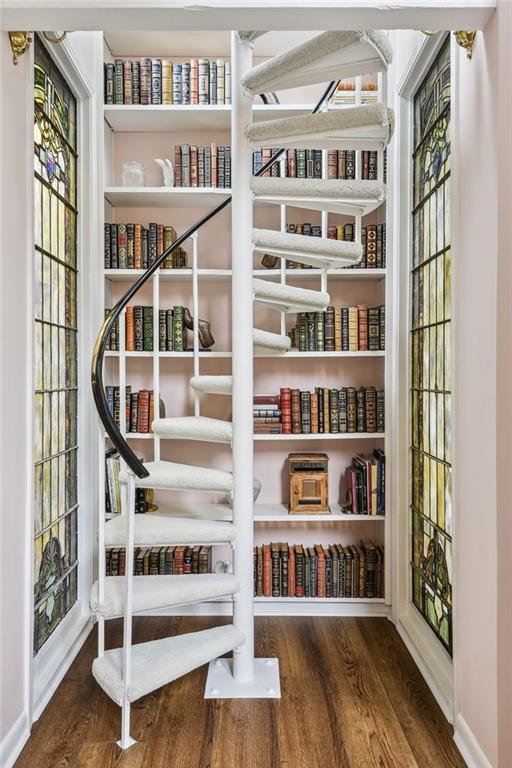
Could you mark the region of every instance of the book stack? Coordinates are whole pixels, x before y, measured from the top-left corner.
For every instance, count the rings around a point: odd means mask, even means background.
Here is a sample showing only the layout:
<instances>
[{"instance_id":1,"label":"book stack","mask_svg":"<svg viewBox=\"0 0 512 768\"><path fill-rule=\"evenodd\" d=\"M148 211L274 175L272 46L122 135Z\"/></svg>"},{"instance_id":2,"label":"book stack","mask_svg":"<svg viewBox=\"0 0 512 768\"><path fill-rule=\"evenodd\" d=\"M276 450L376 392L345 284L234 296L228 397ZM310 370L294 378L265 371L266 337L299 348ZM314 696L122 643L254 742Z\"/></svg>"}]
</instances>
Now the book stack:
<instances>
[{"instance_id":1,"label":"book stack","mask_svg":"<svg viewBox=\"0 0 512 768\"><path fill-rule=\"evenodd\" d=\"M335 105L355 105L356 101L356 85L354 79L348 79L340 82L330 102ZM369 81L363 81L361 85L361 103L365 104L370 103L376 103L378 94L378 87L376 83Z\"/></svg>"},{"instance_id":2,"label":"book stack","mask_svg":"<svg viewBox=\"0 0 512 768\"><path fill-rule=\"evenodd\" d=\"M336 389L317 387L314 392L285 388L280 389L281 429L283 434L374 433L384 433L384 390L378 390L374 387L347 387Z\"/></svg>"},{"instance_id":3,"label":"book stack","mask_svg":"<svg viewBox=\"0 0 512 768\"><path fill-rule=\"evenodd\" d=\"M282 430L281 418L282 414L281 409L281 399L279 395L255 395L253 399L253 416L254 434L281 434Z\"/></svg>"},{"instance_id":4,"label":"book stack","mask_svg":"<svg viewBox=\"0 0 512 768\"><path fill-rule=\"evenodd\" d=\"M386 223L368 225L361 228L361 241L363 249L363 254L361 262L352 266L345 267L349 269L374 268L386 268ZM354 229L352 224L345 224L343 227L331 225L327 227L327 237L330 239L347 240L354 240Z\"/></svg>"},{"instance_id":5,"label":"book stack","mask_svg":"<svg viewBox=\"0 0 512 768\"><path fill-rule=\"evenodd\" d=\"M334 544L329 546L317 545L309 547L300 544L276 543L265 544L254 548L254 595L258 597L337 598L382 598L384 594L384 548L375 544L371 541L361 542L360 545L348 545Z\"/></svg>"},{"instance_id":6,"label":"book stack","mask_svg":"<svg viewBox=\"0 0 512 768\"><path fill-rule=\"evenodd\" d=\"M120 514L122 510L121 503L120 460L119 455L115 449L111 449L105 453L105 511L107 515ZM136 488L135 493L135 514L145 513L149 511L154 511L158 508L153 502L153 489Z\"/></svg>"},{"instance_id":7,"label":"book stack","mask_svg":"<svg viewBox=\"0 0 512 768\"><path fill-rule=\"evenodd\" d=\"M212 60L206 58L192 59L179 63L166 59L144 57L139 59L128 59L116 58L114 62L109 62L104 65L104 104L178 105L222 105L231 103L231 62L220 59Z\"/></svg>"},{"instance_id":8,"label":"book stack","mask_svg":"<svg viewBox=\"0 0 512 768\"><path fill-rule=\"evenodd\" d=\"M138 576L145 575L169 575L202 574L211 573L212 546L196 546L192 547L180 546L140 548L134 549L134 575ZM126 561L125 548L106 548L106 576L124 576L126 571L125 567Z\"/></svg>"},{"instance_id":9,"label":"book stack","mask_svg":"<svg viewBox=\"0 0 512 768\"><path fill-rule=\"evenodd\" d=\"M356 150L334 150L328 150L327 159L327 179L337 179L352 180L356 178ZM364 180L377 180L378 153L374 150L361 150L361 169L360 178Z\"/></svg>"},{"instance_id":10,"label":"book stack","mask_svg":"<svg viewBox=\"0 0 512 768\"><path fill-rule=\"evenodd\" d=\"M267 176L297 178L314 178L321 179L323 174L323 157L321 149L289 149L262 175ZM262 148L253 151L253 174L256 174L277 152L278 148Z\"/></svg>"},{"instance_id":11,"label":"book stack","mask_svg":"<svg viewBox=\"0 0 512 768\"><path fill-rule=\"evenodd\" d=\"M125 388L125 416L126 432L135 433L150 433L152 423L154 419L154 394L153 390L143 389L138 392L131 392L131 386L127 385ZM120 387L107 385L106 390L108 408L118 428L120 424ZM160 416L163 416L164 407L162 401L160 401Z\"/></svg>"},{"instance_id":12,"label":"book stack","mask_svg":"<svg viewBox=\"0 0 512 768\"><path fill-rule=\"evenodd\" d=\"M368 307L364 304L350 307L339 307L329 306L325 312L298 313L295 327L288 332L292 346L300 351L377 351L385 349L385 305L374 307Z\"/></svg>"},{"instance_id":13,"label":"book stack","mask_svg":"<svg viewBox=\"0 0 512 768\"><path fill-rule=\"evenodd\" d=\"M231 147L213 143L208 146L200 146L184 144L174 146L175 187L220 188L229 189L231 185Z\"/></svg>"},{"instance_id":14,"label":"book stack","mask_svg":"<svg viewBox=\"0 0 512 768\"><path fill-rule=\"evenodd\" d=\"M125 316L125 347L127 351L153 351L153 306L127 306Z\"/></svg>"},{"instance_id":15,"label":"book stack","mask_svg":"<svg viewBox=\"0 0 512 768\"><path fill-rule=\"evenodd\" d=\"M172 226L154 223L149 223L147 228L140 224L126 223L105 223L104 228L104 269L146 269L154 264L160 255L177 240L176 230ZM164 269L187 268L187 252L179 247L164 260L161 266Z\"/></svg>"},{"instance_id":16,"label":"book stack","mask_svg":"<svg viewBox=\"0 0 512 768\"><path fill-rule=\"evenodd\" d=\"M385 456L383 450L375 449L372 454L357 454L352 460L351 464L346 470L347 502L344 506L344 512L350 514L383 516L385 512Z\"/></svg>"}]
</instances>

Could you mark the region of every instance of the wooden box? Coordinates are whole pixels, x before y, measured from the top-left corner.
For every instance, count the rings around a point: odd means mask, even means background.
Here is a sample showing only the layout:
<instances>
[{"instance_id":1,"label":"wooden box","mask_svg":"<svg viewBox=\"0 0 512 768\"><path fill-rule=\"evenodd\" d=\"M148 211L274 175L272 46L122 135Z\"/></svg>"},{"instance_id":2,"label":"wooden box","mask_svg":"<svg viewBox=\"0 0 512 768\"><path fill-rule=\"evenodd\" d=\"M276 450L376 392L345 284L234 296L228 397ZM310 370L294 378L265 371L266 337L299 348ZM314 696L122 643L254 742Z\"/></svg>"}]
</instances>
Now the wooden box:
<instances>
[{"instance_id":1,"label":"wooden box","mask_svg":"<svg viewBox=\"0 0 512 768\"><path fill-rule=\"evenodd\" d=\"M330 514L328 498L328 456L324 453L291 453L288 458L290 485L290 497L289 514Z\"/></svg>"}]
</instances>

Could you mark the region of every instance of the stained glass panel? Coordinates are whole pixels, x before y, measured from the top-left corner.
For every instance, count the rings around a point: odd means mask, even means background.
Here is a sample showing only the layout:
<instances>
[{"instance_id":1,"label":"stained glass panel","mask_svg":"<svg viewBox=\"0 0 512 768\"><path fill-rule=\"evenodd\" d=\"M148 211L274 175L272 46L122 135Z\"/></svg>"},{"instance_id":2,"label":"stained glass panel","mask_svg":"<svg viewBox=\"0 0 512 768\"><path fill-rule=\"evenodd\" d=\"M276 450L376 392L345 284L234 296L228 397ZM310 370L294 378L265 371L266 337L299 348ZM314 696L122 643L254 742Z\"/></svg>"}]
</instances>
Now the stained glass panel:
<instances>
[{"instance_id":1,"label":"stained glass panel","mask_svg":"<svg viewBox=\"0 0 512 768\"><path fill-rule=\"evenodd\" d=\"M413 206L413 243L411 285L411 478L410 484L412 545L411 549L412 601L448 651L452 652L452 567L451 442L451 323L450 182L450 48L447 40L414 98Z\"/></svg>"},{"instance_id":2,"label":"stained glass panel","mask_svg":"<svg viewBox=\"0 0 512 768\"><path fill-rule=\"evenodd\" d=\"M77 493L77 312L76 231L77 204L76 175L77 153L76 99L40 41L36 37L34 84L34 215L35 237L34 270L34 354L35 382L34 407L34 655L39 650L77 600L78 498Z\"/></svg>"}]
</instances>

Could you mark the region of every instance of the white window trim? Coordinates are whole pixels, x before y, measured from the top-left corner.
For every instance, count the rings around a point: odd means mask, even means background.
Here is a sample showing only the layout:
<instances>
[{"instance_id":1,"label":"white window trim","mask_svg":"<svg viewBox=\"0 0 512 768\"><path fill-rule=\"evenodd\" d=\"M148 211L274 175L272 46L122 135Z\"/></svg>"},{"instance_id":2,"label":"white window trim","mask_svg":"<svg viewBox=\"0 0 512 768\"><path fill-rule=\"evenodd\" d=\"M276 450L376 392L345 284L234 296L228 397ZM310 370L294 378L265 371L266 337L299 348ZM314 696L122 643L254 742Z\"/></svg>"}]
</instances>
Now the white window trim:
<instances>
[{"instance_id":1,"label":"white window trim","mask_svg":"<svg viewBox=\"0 0 512 768\"><path fill-rule=\"evenodd\" d=\"M394 573L393 618L399 632L447 719L454 722L454 671L456 644L454 636L452 659L413 604L410 571L411 552L409 479L410 475L410 404L409 399L410 377L410 272L412 245L412 168L411 159L413 143L413 97L449 33L422 37L412 55L407 68L396 88L395 99L395 133L400 136L400 145L396 149L393 197L394 201L393 220L395 260L400 266L395 284L395 301L400 329L398 344L398 399L401 405L397 410L395 429L397 438L392 462L397 501L394 531ZM457 61L452 40L451 47L451 118L452 262L456 264L454 234L456 217L454 194L456 187L456 113L458 74ZM452 382L453 371L456 312L452 302ZM456 484L452 474L452 505L455 529L456 503L455 494ZM456 465L456 449L454 431L452 428L453 465ZM452 266L452 300L456 294L455 287L456 273ZM452 423L455 424L455 399L452 394ZM457 603L455 584L453 584L454 607ZM455 635L456 622L454 614L452 627ZM454 560L456 556L456 545L454 545Z\"/></svg>"},{"instance_id":2,"label":"white window trim","mask_svg":"<svg viewBox=\"0 0 512 768\"><path fill-rule=\"evenodd\" d=\"M77 601L42 647L37 656L33 657L33 587L35 576L33 569L34 557L33 534L33 454L29 451L29 475L32 479L30 499L30 559L32 576L28 585L27 607L30 614L30 624L28 658L31 685L30 698L30 722L37 720L61 681L93 626L89 605L89 593L93 578L94 530L98 496L95 490L97 485L98 449L92 407L89 368L89 361L93 340L95 312L91 311L96 302L94 286L98 284L91 270L95 269L97 244L98 219L95 192L97 188L97 165L95 161L96 135L96 109L95 88L76 55L71 42L65 41L61 44L51 45L43 42L77 99L78 144L77 194L79 214L77 224L78 312L77 320L78 326L78 499L79 503L78 524L78 584ZM33 401L34 381L33 326L32 322L29 341L31 378L28 399L29 421L32 425L28 445L33 447ZM28 115L33 116L33 76L34 54L31 48L31 78L29 88L30 109ZM29 208L33 213L33 173L32 169ZM29 129L29 151L32 158L33 125ZM32 247L29 254L30 275L34 276ZM33 307L33 286L31 282L29 307Z\"/></svg>"}]
</instances>

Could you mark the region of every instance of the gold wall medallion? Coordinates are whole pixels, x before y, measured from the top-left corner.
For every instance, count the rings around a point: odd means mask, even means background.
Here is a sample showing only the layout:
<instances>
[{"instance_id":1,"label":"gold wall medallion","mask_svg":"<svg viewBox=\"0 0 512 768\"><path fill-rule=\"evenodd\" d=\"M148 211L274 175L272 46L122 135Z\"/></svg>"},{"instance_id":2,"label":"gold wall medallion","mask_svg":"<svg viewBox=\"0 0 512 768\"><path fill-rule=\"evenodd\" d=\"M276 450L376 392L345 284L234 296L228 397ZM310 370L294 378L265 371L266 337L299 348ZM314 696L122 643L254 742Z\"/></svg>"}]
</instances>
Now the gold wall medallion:
<instances>
[{"instance_id":1,"label":"gold wall medallion","mask_svg":"<svg viewBox=\"0 0 512 768\"><path fill-rule=\"evenodd\" d=\"M463 30L454 32L456 41L458 45L465 49L467 54L467 58L470 59L472 58L472 51L475 38L476 32L472 31L468 31Z\"/></svg>"},{"instance_id":2,"label":"gold wall medallion","mask_svg":"<svg viewBox=\"0 0 512 768\"><path fill-rule=\"evenodd\" d=\"M27 51L32 41L32 39L27 32L17 31L10 31L9 34L10 42L13 53L13 64L17 65L20 56Z\"/></svg>"}]
</instances>

